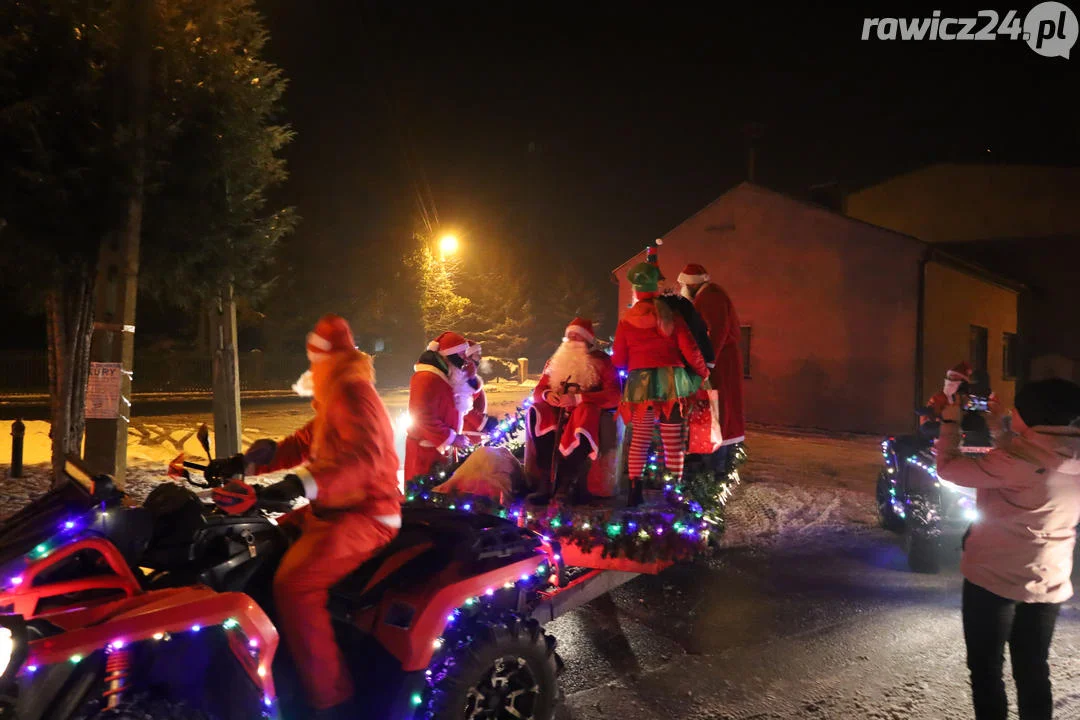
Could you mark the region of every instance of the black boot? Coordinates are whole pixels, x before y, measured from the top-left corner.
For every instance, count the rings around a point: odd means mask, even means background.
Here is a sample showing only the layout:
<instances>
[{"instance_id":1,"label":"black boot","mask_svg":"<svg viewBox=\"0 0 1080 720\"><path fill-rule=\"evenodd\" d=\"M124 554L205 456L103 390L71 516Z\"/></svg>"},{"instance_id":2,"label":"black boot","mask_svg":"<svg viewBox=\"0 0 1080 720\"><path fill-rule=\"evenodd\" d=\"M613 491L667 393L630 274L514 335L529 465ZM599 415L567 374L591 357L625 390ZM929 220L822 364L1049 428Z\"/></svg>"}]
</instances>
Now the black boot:
<instances>
[{"instance_id":1,"label":"black boot","mask_svg":"<svg viewBox=\"0 0 1080 720\"><path fill-rule=\"evenodd\" d=\"M534 505L546 505L550 502L552 493L551 482L549 478L542 478L537 482L535 491L526 497L526 503Z\"/></svg>"},{"instance_id":2,"label":"black boot","mask_svg":"<svg viewBox=\"0 0 1080 720\"><path fill-rule=\"evenodd\" d=\"M631 479L627 505L629 507L637 507L641 505L643 501L643 480L639 478L637 479Z\"/></svg>"}]
</instances>

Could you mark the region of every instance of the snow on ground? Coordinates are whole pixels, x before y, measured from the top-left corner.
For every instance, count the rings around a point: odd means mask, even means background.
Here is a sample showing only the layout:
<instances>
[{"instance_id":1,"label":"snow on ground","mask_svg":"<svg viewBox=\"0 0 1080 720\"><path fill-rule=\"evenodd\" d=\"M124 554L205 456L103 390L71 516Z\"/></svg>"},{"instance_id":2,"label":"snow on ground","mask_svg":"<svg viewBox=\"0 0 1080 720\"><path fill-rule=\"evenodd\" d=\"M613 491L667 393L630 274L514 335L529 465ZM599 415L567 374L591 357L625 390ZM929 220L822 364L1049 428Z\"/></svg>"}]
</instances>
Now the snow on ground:
<instances>
[{"instance_id":1,"label":"snow on ground","mask_svg":"<svg viewBox=\"0 0 1080 720\"><path fill-rule=\"evenodd\" d=\"M724 547L768 546L807 538L838 527L867 528L877 524L873 492L880 462L879 438L869 436L827 435L769 428L750 428L747 444L750 461L739 470L743 481L728 506ZM213 420L199 415L135 416L129 429L128 490L139 500L164 478L166 465L182 451L195 460L205 456L194 435L200 423ZM24 480L5 480L0 498L0 516L6 516L45 489L50 447L47 422L28 421L23 459L29 476ZM294 404L256 407L244 411L243 447L261 437L279 438L304 424L312 413L305 401ZM529 386L504 381L487 386L492 414L510 412L530 390ZM403 412L408 390L394 389L382 393L395 421ZM0 430L0 461L10 459L11 435ZM7 476L8 465L0 465L0 479ZM403 456L403 433L399 433L399 454Z\"/></svg>"},{"instance_id":2,"label":"snow on ground","mask_svg":"<svg viewBox=\"0 0 1080 720\"><path fill-rule=\"evenodd\" d=\"M725 513L726 528L721 547L767 546L795 541L802 542L815 535L825 535L838 528L861 529L875 527L878 523L873 491L881 461L879 439L871 436L829 435L765 428L752 428L747 434L748 461L740 470L741 484L736 490Z\"/></svg>"}]
</instances>

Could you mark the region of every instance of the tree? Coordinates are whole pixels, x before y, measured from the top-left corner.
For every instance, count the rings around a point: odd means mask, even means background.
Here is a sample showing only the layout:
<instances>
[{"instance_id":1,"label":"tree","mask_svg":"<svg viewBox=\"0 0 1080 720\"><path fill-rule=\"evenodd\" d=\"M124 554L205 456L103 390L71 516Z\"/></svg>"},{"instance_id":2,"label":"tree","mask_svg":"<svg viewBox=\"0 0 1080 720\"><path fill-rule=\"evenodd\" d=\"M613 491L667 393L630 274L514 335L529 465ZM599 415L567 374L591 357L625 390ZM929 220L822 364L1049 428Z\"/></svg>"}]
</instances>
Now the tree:
<instances>
[{"instance_id":1,"label":"tree","mask_svg":"<svg viewBox=\"0 0 1080 720\"><path fill-rule=\"evenodd\" d=\"M6 249L0 274L18 285L26 301L45 305L48 321L54 472L67 453L77 453L81 444L97 262L101 246L123 232L142 236L142 284L181 299L201 297L228 280L252 289L261 264L293 221L291 211L265 212L264 189L284 179L284 168L275 153L291 138L287 130L269 122L284 86L277 70L257 57L266 37L252 0L135 0L95 3L67 0L16 0L0 4L0 149L6 161L0 166L0 227Z\"/></svg>"},{"instance_id":2,"label":"tree","mask_svg":"<svg viewBox=\"0 0 1080 720\"><path fill-rule=\"evenodd\" d=\"M459 328L469 309L470 299L456 293L456 278L460 270L460 262L454 258L439 258L425 236L418 234L414 237L421 245L407 256L406 263L415 276L421 321L426 337L430 339L445 331Z\"/></svg>"},{"instance_id":3,"label":"tree","mask_svg":"<svg viewBox=\"0 0 1080 720\"><path fill-rule=\"evenodd\" d=\"M524 352L535 320L522 279L522 271L504 256L493 255L486 258L484 265L479 271L469 273L470 282L466 289L469 304L459 330L468 338L481 343L485 356L515 359Z\"/></svg>"},{"instance_id":4,"label":"tree","mask_svg":"<svg viewBox=\"0 0 1080 720\"><path fill-rule=\"evenodd\" d=\"M599 339L603 337L601 330L604 317L600 310L600 303L597 291L588 283L584 274L576 265L564 264L559 269L544 299L545 308L549 310L538 318L535 345L537 353L544 358L549 357L560 344L566 326L576 317L584 317L592 320Z\"/></svg>"}]
</instances>

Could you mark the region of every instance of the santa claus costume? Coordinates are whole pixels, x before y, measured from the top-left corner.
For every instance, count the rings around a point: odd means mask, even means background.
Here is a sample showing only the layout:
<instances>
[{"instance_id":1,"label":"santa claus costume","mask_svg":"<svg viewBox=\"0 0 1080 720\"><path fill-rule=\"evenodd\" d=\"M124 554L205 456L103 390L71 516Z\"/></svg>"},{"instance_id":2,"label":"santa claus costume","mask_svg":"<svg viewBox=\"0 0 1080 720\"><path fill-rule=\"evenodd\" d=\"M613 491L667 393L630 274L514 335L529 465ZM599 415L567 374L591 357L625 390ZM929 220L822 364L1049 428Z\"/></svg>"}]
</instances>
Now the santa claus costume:
<instances>
[{"instance_id":1,"label":"santa claus costume","mask_svg":"<svg viewBox=\"0 0 1080 720\"><path fill-rule=\"evenodd\" d=\"M958 394L963 383L970 383L973 371L971 366L966 361L962 361L947 371L941 391L934 394L928 401L926 406L927 410L920 419L920 424L940 421L942 413L950 403L952 398Z\"/></svg>"},{"instance_id":2,"label":"santa claus costume","mask_svg":"<svg viewBox=\"0 0 1080 720\"><path fill-rule=\"evenodd\" d=\"M306 339L310 370L299 389L311 388L315 417L304 427L279 443L265 439L254 442L243 459L253 474L295 468L284 480L263 490L260 497L283 501L304 495L311 503L280 520L299 527L302 535L286 553L276 573L273 590L281 628L317 717L338 717L353 696L352 679L334 634L327 606L328 589L391 541L400 528L402 496L397 481L398 462L389 414L375 390L372 357L356 349L348 324L338 316L326 315Z\"/></svg>"},{"instance_id":3,"label":"santa claus costume","mask_svg":"<svg viewBox=\"0 0 1080 720\"><path fill-rule=\"evenodd\" d=\"M414 374L410 382L409 405L410 422L406 438L404 476L406 480L431 473L438 464L455 459L456 448L468 446L469 442L463 434L464 417L473 408L475 388L469 383L465 354L468 348L468 342L459 333L445 332L429 344L414 366Z\"/></svg>"},{"instance_id":4,"label":"santa claus costume","mask_svg":"<svg viewBox=\"0 0 1080 720\"><path fill-rule=\"evenodd\" d=\"M595 347L595 333L591 320L578 317L567 326L563 342L546 364L533 394L534 403L529 413L526 454L527 471L537 491L529 500L541 503L548 502L553 486L574 485L579 496L610 497L614 490L614 463L596 463L602 452L614 459L615 422L612 413L620 400L620 385L617 371L609 356ZM556 452L562 456L557 469L551 466ZM582 476L585 476L585 493L580 492ZM568 482L555 482L554 473Z\"/></svg>"},{"instance_id":5,"label":"santa claus costume","mask_svg":"<svg viewBox=\"0 0 1080 720\"><path fill-rule=\"evenodd\" d=\"M709 386L716 392L722 444L715 456L717 470L722 470L730 447L745 440L745 421L743 405L743 370L742 355L739 345L741 338L741 324L730 297L720 286L713 282L705 268L699 264L692 263L685 266L678 278L684 296L689 297L706 323L715 354L715 363L709 373Z\"/></svg>"},{"instance_id":6,"label":"santa claus costume","mask_svg":"<svg viewBox=\"0 0 1080 720\"><path fill-rule=\"evenodd\" d=\"M633 423L628 459L628 467L632 486L631 503L635 504L641 501L641 480L652 437L654 423L659 422L667 469L676 479L681 478L685 456L683 425L690 402L709 371L685 320L666 303L658 301L660 272L655 263L643 262L631 268L627 276L633 286L634 304L619 321L614 340L612 361L616 367L628 372L619 411L624 421Z\"/></svg>"},{"instance_id":7,"label":"santa claus costume","mask_svg":"<svg viewBox=\"0 0 1080 720\"><path fill-rule=\"evenodd\" d=\"M490 433L498 423L497 419L487 414L488 405L483 380L479 373L479 368L482 362L482 352L480 344L472 341L467 341L468 345L466 352L466 372L469 384L474 388L471 407L465 415L463 422L463 432L473 444L478 444L486 433Z\"/></svg>"}]
</instances>

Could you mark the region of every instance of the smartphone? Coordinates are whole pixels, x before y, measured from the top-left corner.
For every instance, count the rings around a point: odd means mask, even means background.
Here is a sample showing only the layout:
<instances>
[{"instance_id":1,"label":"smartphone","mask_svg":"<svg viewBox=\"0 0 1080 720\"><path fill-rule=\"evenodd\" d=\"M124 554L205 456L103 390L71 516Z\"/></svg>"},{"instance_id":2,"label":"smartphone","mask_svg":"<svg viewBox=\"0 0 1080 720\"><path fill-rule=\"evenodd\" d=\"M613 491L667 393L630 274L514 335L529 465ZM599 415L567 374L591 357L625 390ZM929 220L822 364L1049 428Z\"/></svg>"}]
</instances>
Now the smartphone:
<instances>
[{"instance_id":1,"label":"smartphone","mask_svg":"<svg viewBox=\"0 0 1080 720\"><path fill-rule=\"evenodd\" d=\"M965 404L964 410L970 412L988 412L988 408L989 398L985 396L969 395Z\"/></svg>"}]
</instances>

